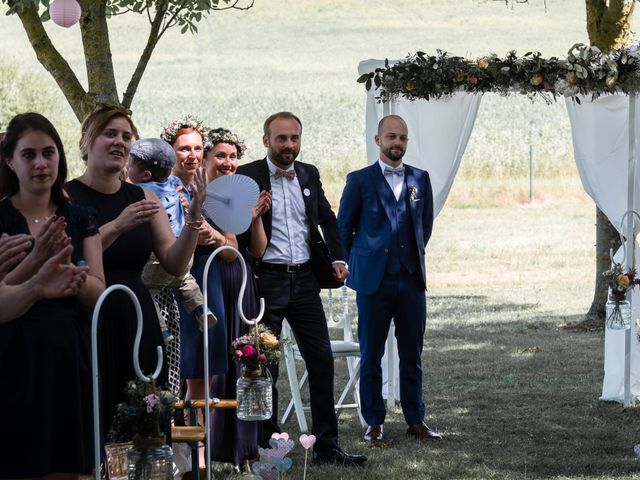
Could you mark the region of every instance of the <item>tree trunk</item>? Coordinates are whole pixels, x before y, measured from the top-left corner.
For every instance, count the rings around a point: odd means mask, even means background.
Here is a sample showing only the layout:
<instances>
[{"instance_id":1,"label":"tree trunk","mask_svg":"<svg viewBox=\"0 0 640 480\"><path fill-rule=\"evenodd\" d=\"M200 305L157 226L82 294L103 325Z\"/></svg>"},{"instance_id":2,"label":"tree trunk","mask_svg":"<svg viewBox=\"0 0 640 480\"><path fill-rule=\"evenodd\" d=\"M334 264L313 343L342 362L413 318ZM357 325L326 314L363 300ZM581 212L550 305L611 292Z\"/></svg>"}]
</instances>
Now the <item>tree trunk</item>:
<instances>
[{"instance_id":1,"label":"tree trunk","mask_svg":"<svg viewBox=\"0 0 640 480\"><path fill-rule=\"evenodd\" d=\"M585 0L586 6L587 29L591 45L595 46L604 51L622 48L628 45L632 35L630 30L635 0ZM607 299L608 284L604 279L602 273L610 268L610 259L609 252L612 247L615 251L620 245L618 233L603 213L596 206L596 272L594 296L589 310L581 324L588 329L594 326L604 327L605 313L605 306Z\"/></svg>"},{"instance_id":2,"label":"tree trunk","mask_svg":"<svg viewBox=\"0 0 640 480\"><path fill-rule=\"evenodd\" d=\"M596 207L596 273L594 295L591 307L581 323L586 329L603 328L605 315L605 307L607 299L608 287L608 283L602 273L610 268L610 250L616 251L620 246L619 234L618 233L602 211Z\"/></svg>"},{"instance_id":3,"label":"tree trunk","mask_svg":"<svg viewBox=\"0 0 640 480\"><path fill-rule=\"evenodd\" d=\"M585 0L586 6L586 11L587 31L591 45L596 46L603 51L607 51L626 47L629 43L632 37L631 26L631 20L633 16L635 0Z\"/></svg>"},{"instance_id":4,"label":"tree trunk","mask_svg":"<svg viewBox=\"0 0 640 480\"><path fill-rule=\"evenodd\" d=\"M97 102L115 105L120 105L118 96L109 37L106 14L106 3L102 0L81 0L82 14L80 21L80 28L83 45L88 84L88 94L93 100L93 105L86 105L84 111L80 112L83 119Z\"/></svg>"}]
</instances>

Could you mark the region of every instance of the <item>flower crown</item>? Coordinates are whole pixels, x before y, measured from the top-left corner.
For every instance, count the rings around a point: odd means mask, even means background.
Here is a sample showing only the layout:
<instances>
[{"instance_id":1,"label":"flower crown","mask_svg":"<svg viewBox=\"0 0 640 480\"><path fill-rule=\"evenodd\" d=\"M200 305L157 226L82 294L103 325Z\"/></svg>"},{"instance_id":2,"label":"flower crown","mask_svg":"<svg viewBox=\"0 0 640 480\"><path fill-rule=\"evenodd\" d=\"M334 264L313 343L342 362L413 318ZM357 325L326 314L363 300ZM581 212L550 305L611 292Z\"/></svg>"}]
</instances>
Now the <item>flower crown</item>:
<instances>
[{"instance_id":1,"label":"flower crown","mask_svg":"<svg viewBox=\"0 0 640 480\"><path fill-rule=\"evenodd\" d=\"M210 129L206 137L205 148L208 149L212 148L219 143L225 143L236 146L238 153L238 159L240 159L244 153L246 149L245 143L239 140L238 136L229 130L223 128Z\"/></svg>"},{"instance_id":2,"label":"flower crown","mask_svg":"<svg viewBox=\"0 0 640 480\"><path fill-rule=\"evenodd\" d=\"M206 141L208 129L202 121L193 115L188 114L181 119L172 121L169 125L164 128L160 134L160 138L172 145L176 138L178 132L182 129L192 129L198 132L203 137L203 142Z\"/></svg>"}]
</instances>

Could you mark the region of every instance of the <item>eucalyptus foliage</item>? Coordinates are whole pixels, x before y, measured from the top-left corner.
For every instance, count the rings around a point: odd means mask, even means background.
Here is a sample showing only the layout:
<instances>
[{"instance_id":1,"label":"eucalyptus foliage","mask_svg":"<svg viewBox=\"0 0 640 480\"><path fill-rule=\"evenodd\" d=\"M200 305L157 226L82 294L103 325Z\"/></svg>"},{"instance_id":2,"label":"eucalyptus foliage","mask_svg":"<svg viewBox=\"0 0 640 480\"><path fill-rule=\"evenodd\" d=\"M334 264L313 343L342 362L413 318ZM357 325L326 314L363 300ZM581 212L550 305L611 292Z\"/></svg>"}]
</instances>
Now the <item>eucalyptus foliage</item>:
<instances>
[{"instance_id":1,"label":"eucalyptus foliage","mask_svg":"<svg viewBox=\"0 0 640 480\"><path fill-rule=\"evenodd\" d=\"M384 67L360 76L358 80L369 90L373 87L379 88L379 99L386 102L400 96L411 100L437 98L461 91L476 93L492 92L505 95L518 92L532 98L540 96L547 101L555 100L557 96L574 97L579 94L590 95L594 98L607 93L623 92L628 94L640 92L640 46L636 45L603 53L598 47L575 44L569 51L565 60L555 57L545 58L538 52L529 52L520 57L512 50L503 59L494 54L470 60L438 50L436 55L429 55L420 51L392 65L387 60Z\"/></svg>"}]
</instances>

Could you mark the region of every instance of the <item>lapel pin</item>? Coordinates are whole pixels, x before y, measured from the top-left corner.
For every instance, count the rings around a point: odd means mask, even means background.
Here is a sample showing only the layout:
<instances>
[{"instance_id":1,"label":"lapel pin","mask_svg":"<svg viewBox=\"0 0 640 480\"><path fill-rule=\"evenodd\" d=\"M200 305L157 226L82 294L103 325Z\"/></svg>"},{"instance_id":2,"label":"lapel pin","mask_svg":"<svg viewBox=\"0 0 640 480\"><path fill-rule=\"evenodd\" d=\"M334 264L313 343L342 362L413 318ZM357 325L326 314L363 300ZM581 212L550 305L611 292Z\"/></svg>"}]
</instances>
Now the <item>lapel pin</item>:
<instances>
[{"instance_id":1,"label":"lapel pin","mask_svg":"<svg viewBox=\"0 0 640 480\"><path fill-rule=\"evenodd\" d=\"M308 197L309 197L311 192L310 191L308 188L306 188L303 190L303 194Z\"/></svg>"}]
</instances>

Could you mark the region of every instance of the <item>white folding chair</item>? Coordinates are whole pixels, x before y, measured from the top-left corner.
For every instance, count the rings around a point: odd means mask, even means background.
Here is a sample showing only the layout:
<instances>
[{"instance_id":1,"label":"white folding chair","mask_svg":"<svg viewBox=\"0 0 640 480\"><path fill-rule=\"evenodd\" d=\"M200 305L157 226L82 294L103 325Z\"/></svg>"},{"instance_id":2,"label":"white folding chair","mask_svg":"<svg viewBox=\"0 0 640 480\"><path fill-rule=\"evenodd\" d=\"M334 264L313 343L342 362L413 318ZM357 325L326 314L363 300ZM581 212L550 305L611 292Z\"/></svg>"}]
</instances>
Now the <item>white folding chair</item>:
<instances>
[{"instance_id":1,"label":"white folding chair","mask_svg":"<svg viewBox=\"0 0 640 480\"><path fill-rule=\"evenodd\" d=\"M348 379L335 405L337 416L344 409L350 408L356 409L362 426L366 426L360 411L360 402L358 388L360 365L360 352L359 343L354 341L349 310L348 288L343 286L341 290L341 305L335 300L332 290L328 290L328 296L325 306L328 328L342 331L342 340L331 340L331 347L334 359L345 358L348 374ZM306 369L299 379L296 369L296 362L304 362L289 325L285 318L282 329L281 338L286 339L284 346L284 358L291 394L291 399L280 422L285 423L294 410L301 433L309 431L304 411L310 411L310 406L303 403L301 396L301 390L308 378L308 373ZM353 403L344 403L349 394L353 395Z\"/></svg>"}]
</instances>

